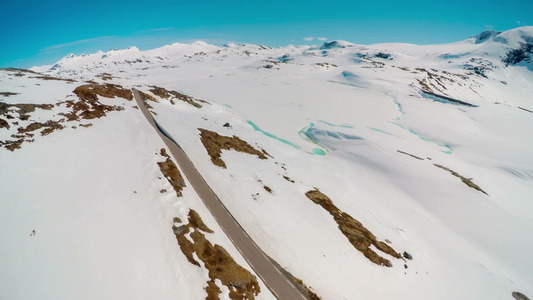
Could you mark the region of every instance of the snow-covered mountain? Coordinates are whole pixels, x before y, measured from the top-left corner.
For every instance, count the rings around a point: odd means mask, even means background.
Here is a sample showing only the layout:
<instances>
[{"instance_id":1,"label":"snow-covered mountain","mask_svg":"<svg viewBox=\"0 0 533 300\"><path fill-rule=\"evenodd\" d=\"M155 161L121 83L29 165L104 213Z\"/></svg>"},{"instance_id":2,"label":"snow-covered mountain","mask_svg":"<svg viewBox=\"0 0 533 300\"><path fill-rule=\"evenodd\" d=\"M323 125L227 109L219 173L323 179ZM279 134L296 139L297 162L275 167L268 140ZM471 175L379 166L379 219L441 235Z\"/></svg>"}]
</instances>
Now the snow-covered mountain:
<instances>
[{"instance_id":1,"label":"snow-covered mountain","mask_svg":"<svg viewBox=\"0 0 533 300\"><path fill-rule=\"evenodd\" d=\"M441 45L384 44L360 45L335 40L316 46L290 46L279 48L250 44L215 46L200 42L170 45L144 52L135 47L79 56L70 54L53 65L24 70L3 68L0 72L0 156L1 175L0 225L0 299L274 299L273 295L225 235L167 153L164 144L133 102L132 88L139 90L157 122L177 141L234 217L268 256L308 288L310 297L328 299L526 299L533 296L533 140L533 26L502 32L488 31L460 42Z\"/></svg>"}]
</instances>

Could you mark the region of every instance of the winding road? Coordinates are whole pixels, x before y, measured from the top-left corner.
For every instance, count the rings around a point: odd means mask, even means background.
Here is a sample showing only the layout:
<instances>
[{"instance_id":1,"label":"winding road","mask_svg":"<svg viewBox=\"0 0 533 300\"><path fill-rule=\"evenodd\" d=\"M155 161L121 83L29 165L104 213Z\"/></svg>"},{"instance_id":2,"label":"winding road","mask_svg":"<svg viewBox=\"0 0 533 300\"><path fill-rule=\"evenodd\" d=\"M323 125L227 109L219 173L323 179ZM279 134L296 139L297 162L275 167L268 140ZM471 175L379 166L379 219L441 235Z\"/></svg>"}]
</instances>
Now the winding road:
<instances>
[{"instance_id":1,"label":"winding road","mask_svg":"<svg viewBox=\"0 0 533 300\"><path fill-rule=\"evenodd\" d=\"M291 300L308 299L293 283L287 276L283 275L276 265L270 260L245 231L234 218L209 186L195 167L184 151L174 139L156 122L151 114L146 108L137 90L133 89L133 93L138 106L147 120L156 130L168 148L170 152L194 189L225 233L240 253L277 299L284 300Z\"/></svg>"}]
</instances>

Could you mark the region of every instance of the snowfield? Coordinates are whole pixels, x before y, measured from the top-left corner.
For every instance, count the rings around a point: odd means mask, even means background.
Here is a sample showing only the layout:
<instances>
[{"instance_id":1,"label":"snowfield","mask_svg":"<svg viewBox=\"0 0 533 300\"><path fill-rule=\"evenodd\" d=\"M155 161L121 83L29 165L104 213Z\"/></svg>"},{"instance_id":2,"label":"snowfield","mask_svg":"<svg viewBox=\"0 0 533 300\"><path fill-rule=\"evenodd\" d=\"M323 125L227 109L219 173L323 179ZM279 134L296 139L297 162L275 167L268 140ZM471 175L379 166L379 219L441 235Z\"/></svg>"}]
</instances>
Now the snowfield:
<instances>
[{"instance_id":1,"label":"snowfield","mask_svg":"<svg viewBox=\"0 0 533 300\"><path fill-rule=\"evenodd\" d=\"M132 87L145 93L154 118L177 141L230 212L266 254L324 299L513 299L513 291L533 298L533 84L533 26L502 32L486 32L458 43L426 46L403 44L359 45L337 40L316 46L291 46L276 48L250 44L215 46L202 42L175 44L147 51L131 48L78 56L70 55L51 66L34 67L30 70L0 69L0 221L0 299L206 299L207 269L189 263L172 229L175 216L185 223L192 208L215 233L205 235L211 243L223 246L239 265L255 274L214 220L187 181L179 198L156 164L165 160L158 152L165 146L126 94ZM199 129L238 138L266 155L266 160L221 143L221 157L227 168L215 165ZM328 197L335 209L305 196L315 189ZM258 279L261 289L256 299L275 299L266 286ZM230 290L219 281L220 299L230 299ZM100 89L95 100L78 88ZM372 233L345 225L352 218ZM390 262L391 267L371 261L374 254ZM379 242L393 249L399 257L382 252Z\"/></svg>"}]
</instances>

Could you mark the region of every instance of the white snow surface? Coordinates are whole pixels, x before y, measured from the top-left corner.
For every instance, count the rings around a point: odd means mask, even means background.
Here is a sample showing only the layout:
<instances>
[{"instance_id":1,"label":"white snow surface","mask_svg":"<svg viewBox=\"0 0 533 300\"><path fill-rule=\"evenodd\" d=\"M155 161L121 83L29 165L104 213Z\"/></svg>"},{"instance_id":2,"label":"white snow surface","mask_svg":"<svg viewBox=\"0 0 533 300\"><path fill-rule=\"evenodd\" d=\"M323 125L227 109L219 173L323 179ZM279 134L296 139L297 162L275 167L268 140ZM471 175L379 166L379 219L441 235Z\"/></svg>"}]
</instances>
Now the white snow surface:
<instances>
[{"instance_id":1,"label":"white snow surface","mask_svg":"<svg viewBox=\"0 0 533 300\"><path fill-rule=\"evenodd\" d=\"M110 82L148 93L154 85L210 102L199 109L177 99L175 105L156 96L160 103L151 103L157 121L184 148L204 178L251 237L271 257L325 299L511 299L514 290L533 298L533 139L533 56L509 66L502 61L511 50L533 41L532 25L446 45L377 44L364 46L336 40L320 46L292 46L276 48L250 44L214 46L202 42L175 44L148 51L132 48L79 56L67 56L52 66L35 67L31 70L54 76L75 79L77 83L44 82L24 77L0 76L0 91L21 93L1 100L10 103L37 101L47 103L62 100L86 80L103 81L99 74L111 74ZM158 193L161 188L171 189L165 180L158 180L161 142L131 102L106 99L126 109L96 120L91 128L66 129L38 139L13 152L0 149L1 183L0 299L147 299L203 299L207 275L188 262L176 243L170 224L175 215L185 220L189 207L197 210L214 233L209 239L224 246L240 264L250 270L190 187L184 188L184 197ZM373 264L351 245L328 212L308 199L304 192L318 188L340 209L359 221L381 241L387 239L396 251L412 254L413 260L403 260L384 255L394 266L390 268ZM258 149L264 149L272 156L265 160L236 151L222 151L227 170L213 165L200 139L198 127L229 136L236 135ZM434 163L443 166L471 180L487 193L477 191ZM273 298L262 284L261 299ZM473 106L450 101L456 99Z\"/></svg>"},{"instance_id":2,"label":"white snow surface","mask_svg":"<svg viewBox=\"0 0 533 300\"><path fill-rule=\"evenodd\" d=\"M104 104L124 106L124 111L112 112L104 118L65 123L67 129L42 137L36 133L34 143L24 143L21 149L11 152L0 149L1 182L0 199L1 238L0 249L0 299L204 299L206 283L209 279L207 270L192 265L181 252L172 229L174 216L185 222L190 209L196 210L214 234L205 233L210 243L222 245L238 263L249 271L253 271L228 239L187 181L182 196L178 198L156 163L165 160L158 152L166 146L138 109L133 108L134 103L121 98L111 99L99 97ZM7 103L51 103L72 98L72 90L82 82L70 83L9 76L10 72L0 71L0 86L21 94L2 99ZM264 284L260 282L261 293L256 299L275 299ZM54 119L48 111L37 110L35 121ZM226 287L220 299L229 299ZM95 124L89 128L78 127L88 123ZM18 122L24 128L30 121ZM6 137L6 129L2 129L2 140Z\"/></svg>"}]
</instances>

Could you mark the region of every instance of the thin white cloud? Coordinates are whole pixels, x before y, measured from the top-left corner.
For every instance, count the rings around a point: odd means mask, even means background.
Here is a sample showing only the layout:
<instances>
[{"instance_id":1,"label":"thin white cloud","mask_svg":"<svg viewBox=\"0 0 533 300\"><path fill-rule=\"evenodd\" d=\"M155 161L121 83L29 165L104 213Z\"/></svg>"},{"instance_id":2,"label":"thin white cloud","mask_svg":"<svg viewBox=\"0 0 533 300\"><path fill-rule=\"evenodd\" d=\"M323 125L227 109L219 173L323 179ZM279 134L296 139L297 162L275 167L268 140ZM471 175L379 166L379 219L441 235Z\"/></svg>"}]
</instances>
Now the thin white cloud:
<instances>
[{"instance_id":1,"label":"thin white cloud","mask_svg":"<svg viewBox=\"0 0 533 300\"><path fill-rule=\"evenodd\" d=\"M42 54L46 54L55 52L65 48L82 44L96 41L104 39L114 38L117 36L104 36L95 38L88 39L84 39L76 41L69 42L67 43L54 45L46 47L38 51Z\"/></svg>"},{"instance_id":2,"label":"thin white cloud","mask_svg":"<svg viewBox=\"0 0 533 300\"><path fill-rule=\"evenodd\" d=\"M311 41L315 38L313 37L304 37L303 40L310 41Z\"/></svg>"},{"instance_id":3,"label":"thin white cloud","mask_svg":"<svg viewBox=\"0 0 533 300\"><path fill-rule=\"evenodd\" d=\"M236 40L231 40L215 38L205 38L199 37L201 38L192 39L188 39L174 40L168 44L175 43L189 44L200 41L208 44L215 45L221 45L229 43L241 44L243 42Z\"/></svg>"},{"instance_id":4,"label":"thin white cloud","mask_svg":"<svg viewBox=\"0 0 533 300\"><path fill-rule=\"evenodd\" d=\"M328 39L325 37L318 37L317 39L321 41L325 41Z\"/></svg>"},{"instance_id":5,"label":"thin white cloud","mask_svg":"<svg viewBox=\"0 0 533 300\"><path fill-rule=\"evenodd\" d=\"M174 27L168 27L164 28L157 28L144 30L136 31L136 33L144 33L151 32L166 31L174 29Z\"/></svg>"},{"instance_id":6,"label":"thin white cloud","mask_svg":"<svg viewBox=\"0 0 533 300\"><path fill-rule=\"evenodd\" d=\"M494 27L494 25L488 24L484 26L488 29L493 29Z\"/></svg>"},{"instance_id":7,"label":"thin white cloud","mask_svg":"<svg viewBox=\"0 0 533 300\"><path fill-rule=\"evenodd\" d=\"M518 19L517 21L518 25L521 25L521 23Z\"/></svg>"}]
</instances>

